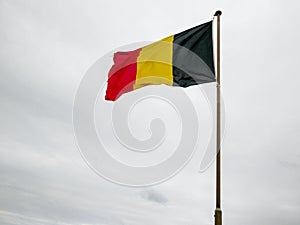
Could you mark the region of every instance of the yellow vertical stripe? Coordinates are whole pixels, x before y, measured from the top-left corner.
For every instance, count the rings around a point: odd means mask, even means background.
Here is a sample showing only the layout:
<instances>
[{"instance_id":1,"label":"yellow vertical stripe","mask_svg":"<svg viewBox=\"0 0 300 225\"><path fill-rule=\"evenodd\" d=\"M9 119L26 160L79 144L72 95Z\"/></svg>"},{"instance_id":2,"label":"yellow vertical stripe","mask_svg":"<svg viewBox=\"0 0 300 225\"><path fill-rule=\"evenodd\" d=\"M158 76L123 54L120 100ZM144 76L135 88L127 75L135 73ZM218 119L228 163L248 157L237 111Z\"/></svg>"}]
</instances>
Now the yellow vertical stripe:
<instances>
[{"instance_id":1,"label":"yellow vertical stripe","mask_svg":"<svg viewBox=\"0 0 300 225\"><path fill-rule=\"evenodd\" d=\"M143 47L137 59L137 68L136 81L134 86L134 90L135 89L148 85L164 84L172 86L173 85L172 64L172 58L173 42L174 36L170 36L159 41Z\"/></svg>"}]
</instances>

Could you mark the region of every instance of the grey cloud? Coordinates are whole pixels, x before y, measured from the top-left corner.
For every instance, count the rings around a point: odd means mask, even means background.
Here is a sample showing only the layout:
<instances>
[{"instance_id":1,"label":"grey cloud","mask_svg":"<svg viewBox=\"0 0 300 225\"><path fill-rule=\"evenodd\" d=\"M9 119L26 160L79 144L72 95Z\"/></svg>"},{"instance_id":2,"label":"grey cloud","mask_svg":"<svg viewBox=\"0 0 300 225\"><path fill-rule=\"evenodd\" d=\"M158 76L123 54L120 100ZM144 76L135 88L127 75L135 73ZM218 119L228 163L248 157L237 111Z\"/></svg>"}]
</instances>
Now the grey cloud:
<instances>
[{"instance_id":1,"label":"grey cloud","mask_svg":"<svg viewBox=\"0 0 300 225\"><path fill-rule=\"evenodd\" d=\"M157 191L156 191L152 189L149 189L142 191L141 194L142 197L147 200L150 201L161 204L166 204L168 201L168 199L162 194Z\"/></svg>"}]
</instances>

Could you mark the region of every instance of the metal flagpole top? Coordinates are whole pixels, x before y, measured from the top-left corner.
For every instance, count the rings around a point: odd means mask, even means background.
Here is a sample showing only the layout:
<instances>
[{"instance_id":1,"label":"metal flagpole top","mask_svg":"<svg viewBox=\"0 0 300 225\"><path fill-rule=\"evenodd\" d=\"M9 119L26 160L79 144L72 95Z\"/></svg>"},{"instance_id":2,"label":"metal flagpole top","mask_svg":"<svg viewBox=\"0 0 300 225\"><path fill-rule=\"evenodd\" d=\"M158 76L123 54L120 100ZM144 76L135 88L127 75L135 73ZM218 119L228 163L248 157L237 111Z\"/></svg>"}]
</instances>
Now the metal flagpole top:
<instances>
[{"instance_id":1,"label":"metal flagpole top","mask_svg":"<svg viewBox=\"0 0 300 225\"><path fill-rule=\"evenodd\" d=\"M222 15L222 11L221 10L217 10L214 15L215 16L221 16Z\"/></svg>"}]
</instances>

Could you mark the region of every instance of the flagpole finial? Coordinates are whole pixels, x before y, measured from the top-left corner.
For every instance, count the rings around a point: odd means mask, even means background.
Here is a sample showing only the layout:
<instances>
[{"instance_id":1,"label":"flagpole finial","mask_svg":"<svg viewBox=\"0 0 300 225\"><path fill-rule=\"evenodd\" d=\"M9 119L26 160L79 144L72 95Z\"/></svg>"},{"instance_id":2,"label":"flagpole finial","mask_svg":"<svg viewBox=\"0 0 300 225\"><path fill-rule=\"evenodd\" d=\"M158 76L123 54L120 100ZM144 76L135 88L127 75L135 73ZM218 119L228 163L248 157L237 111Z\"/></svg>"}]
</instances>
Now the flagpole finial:
<instances>
[{"instance_id":1,"label":"flagpole finial","mask_svg":"<svg viewBox=\"0 0 300 225\"><path fill-rule=\"evenodd\" d=\"M215 16L221 16L222 15L222 11L218 10L217 10L214 15Z\"/></svg>"}]
</instances>

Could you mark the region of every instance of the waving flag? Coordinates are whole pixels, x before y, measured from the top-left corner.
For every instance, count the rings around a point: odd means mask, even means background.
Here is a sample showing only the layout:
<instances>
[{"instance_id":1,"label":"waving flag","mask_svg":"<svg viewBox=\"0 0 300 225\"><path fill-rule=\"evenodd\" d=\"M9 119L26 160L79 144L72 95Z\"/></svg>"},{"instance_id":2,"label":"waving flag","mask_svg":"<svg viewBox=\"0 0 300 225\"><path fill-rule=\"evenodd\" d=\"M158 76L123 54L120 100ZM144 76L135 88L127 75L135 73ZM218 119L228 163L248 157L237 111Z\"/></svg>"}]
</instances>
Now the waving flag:
<instances>
[{"instance_id":1,"label":"waving flag","mask_svg":"<svg viewBox=\"0 0 300 225\"><path fill-rule=\"evenodd\" d=\"M110 70L108 76L107 87L105 99L113 101L117 99L123 94L136 89L149 85L156 85L163 84L173 86L187 87L193 85L211 82L215 81L213 54L212 25L212 21L210 21L177 34L170 36L146 46L132 51L122 52L116 52L114 55L114 64Z\"/></svg>"}]
</instances>

